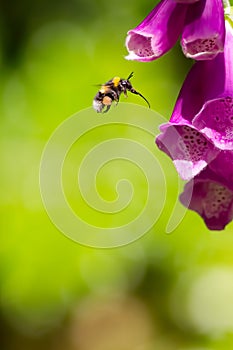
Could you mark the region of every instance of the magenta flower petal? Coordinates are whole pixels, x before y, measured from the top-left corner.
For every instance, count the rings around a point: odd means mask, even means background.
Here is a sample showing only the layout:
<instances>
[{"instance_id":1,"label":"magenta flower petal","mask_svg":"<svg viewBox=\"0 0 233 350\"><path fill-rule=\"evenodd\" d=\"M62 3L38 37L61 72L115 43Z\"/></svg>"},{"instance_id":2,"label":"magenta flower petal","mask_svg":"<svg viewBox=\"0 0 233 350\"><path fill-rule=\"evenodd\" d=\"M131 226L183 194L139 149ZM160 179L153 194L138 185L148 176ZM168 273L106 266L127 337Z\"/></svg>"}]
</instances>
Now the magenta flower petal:
<instances>
[{"instance_id":1,"label":"magenta flower petal","mask_svg":"<svg viewBox=\"0 0 233 350\"><path fill-rule=\"evenodd\" d=\"M223 230L228 223L233 220L233 188L226 185L222 178L208 168L207 168L192 180L185 185L184 192L180 196L180 200L183 205L192 210L195 211L203 218L206 225L210 230Z\"/></svg>"},{"instance_id":2,"label":"magenta flower petal","mask_svg":"<svg viewBox=\"0 0 233 350\"><path fill-rule=\"evenodd\" d=\"M218 55L214 60L206 62L206 71L208 70L209 74L205 76L208 92L206 100L202 108L193 120L194 126L207 136L212 139L213 143L219 148L223 150L233 150L233 58L232 54L233 40L233 30L228 22L226 20L226 37L224 53Z\"/></svg>"},{"instance_id":3,"label":"magenta flower petal","mask_svg":"<svg viewBox=\"0 0 233 350\"><path fill-rule=\"evenodd\" d=\"M226 22L227 33L224 53L220 53L214 60L200 61L196 62L191 69L186 78L180 92L170 120L173 123L180 123L185 121L190 123L194 123L194 126L199 129L199 121L201 124L202 115L200 114L199 118L194 119L206 103L217 98L221 99L226 97L233 96L233 63L231 50L233 46L233 33L228 22ZM202 131L202 127L200 124L200 128Z\"/></svg>"},{"instance_id":4,"label":"magenta flower petal","mask_svg":"<svg viewBox=\"0 0 233 350\"><path fill-rule=\"evenodd\" d=\"M192 5L188 8L183 32L181 42L182 48L185 55L196 60L202 60L213 59L218 53L223 51L224 45L225 34L224 11L222 0L202 0Z\"/></svg>"},{"instance_id":5,"label":"magenta flower petal","mask_svg":"<svg viewBox=\"0 0 233 350\"><path fill-rule=\"evenodd\" d=\"M198 1L202 1L200 0L173 0L178 3L189 4L194 3Z\"/></svg>"},{"instance_id":6,"label":"magenta flower petal","mask_svg":"<svg viewBox=\"0 0 233 350\"><path fill-rule=\"evenodd\" d=\"M214 77L214 74L209 74L210 70L205 61L201 62L198 62L193 65L186 78L181 89L173 111L170 121L173 123L189 123L191 124L195 116L200 110L208 97L208 91L218 84L217 83L209 85L208 80ZM215 95L215 90L211 95ZM208 63L212 63L212 61L208 61Z\"/></svg>"},{"instance_id":7,"label":"magenta flower petal","mask_svg":"<svg viewBox=\"0 0 233 350\"><path fill-rule=\"evenodd\" d=\"M194 120L194 123L198 129L201 129L203 133L213 141L217 147L223 150L233 150L233 96L228 97L215 99L207 102L199 113Z\"/></svg>"},{"instance_id":8,"label":"magenta flower petal","mask_svg":"<svg viewBox=\"0 0 233 350\"><path fill-rule=\"evenodd\" d=\"M129 31L126 40L126 46L129 53L126 59L144 62L154 60L163 55L173 47L182 31L187 8L187 5L177 3L173 0L162 0L140 24L136 28Z\"/></svg>"},{"instance_id":9,"label":"magenta flower petal","mask_svg":"<svg viewBox=\"0 0 233 350\"><path fill-rule=\"evenodd\" d=\"M221 151L218 155L209 165L210 169L224 180L225 185L233 190L233 151Z\"/></svg>"},{"instance_id":10,"label":"magenta flower petal","mask_svg":"<svg viewBox=\"0 0 233 350\"><path fill-rule=\"evenodd\" d=\"M186 78L179 95L169 123L161 126L161 130L162 134L158 136L156 142L159 148L169 155L172 159L180 176L184 179L189 179L202 171L209 163L213 161L222 150L233 150L233 66L231 50L233 46L233 31L227 21L226 23L226 39L224 53L219 53L215 59L204 61L199 61L194 64ZM188 136L184 134L184 126L187 133L188 129L192 130L193 137L198 139L190 143ZM182 141L184 146L181 153L181 145Z\"/></svg>"},{"instance_id":11,"label":"magenta flower petal","mask_svg":"<svg viewBox=\"0 0 233 350\"><path fill-rule=\"evenodd\" d=\"M216 148L210 140L209 140L196 129L187 125L167 123L161 126L162 133L156 139L156 143L159 149L166 153L172 159L175 166L181 178L185 180L189 180L202 171L207 165L210 162L217 156L220 151Z\"/></svg>"}]
</instances>

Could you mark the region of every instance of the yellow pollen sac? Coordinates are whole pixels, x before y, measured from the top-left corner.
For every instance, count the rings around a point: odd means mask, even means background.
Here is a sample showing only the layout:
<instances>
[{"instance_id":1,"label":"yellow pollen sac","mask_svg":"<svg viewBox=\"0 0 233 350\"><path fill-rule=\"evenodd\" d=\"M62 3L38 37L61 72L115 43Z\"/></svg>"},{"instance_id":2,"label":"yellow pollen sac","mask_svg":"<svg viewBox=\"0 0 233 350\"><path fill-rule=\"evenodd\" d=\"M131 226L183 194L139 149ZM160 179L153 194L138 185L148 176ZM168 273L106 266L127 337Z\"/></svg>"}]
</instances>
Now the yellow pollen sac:
<instances>
[{"instance_id":1,"label":"yellow pollen sac","mask_svg":"<svg viewBox=\"0 0 233 350\"><path fill-rule=\"evenodd\" d=\"M114 87L117 87L118 86L121 79L120 77L114 77L113 80Z\"/></svg>"},{"instance_id":2,"label":"yellow pollen sac","mask_svg":"<svg viewBox=\"0 0 233 350\"><path fill-rule=\"evenodd\" d=\"M105 96L103 99L103 101L102 101L104 105L111 105L112 104L112 100L109 96Z\"/></svg>"}]
</instances>

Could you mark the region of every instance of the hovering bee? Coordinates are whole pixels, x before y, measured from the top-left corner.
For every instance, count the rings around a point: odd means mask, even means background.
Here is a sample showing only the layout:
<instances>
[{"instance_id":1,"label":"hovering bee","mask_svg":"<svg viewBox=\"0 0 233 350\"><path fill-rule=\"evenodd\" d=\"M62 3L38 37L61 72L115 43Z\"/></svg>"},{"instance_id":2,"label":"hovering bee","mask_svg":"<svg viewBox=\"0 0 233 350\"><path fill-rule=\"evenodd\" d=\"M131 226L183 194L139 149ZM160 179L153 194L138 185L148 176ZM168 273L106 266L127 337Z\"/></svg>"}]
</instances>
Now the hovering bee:
<instances>
[{"instance_id":1,"label":"hovering bee","mask_svg":"<svg viewBox=\"0 0 233 350\"><path fill-rule=\"evenodd\" d=\"M97 112L98 113L106 113L110 108L114 100L117 104L119 101L120 96L123 92L126 98L127 96L127 91L129 91L134 94L141 96L146 102L150 109L150 105L147 99L140 93L135 90L132 86L129 80L132 78L133 74L133 71L128 77L127 79L123 79L119 77L115 77L104 84L101 87L94 98L93 103L93 107Z\"/></svg>"}]
</instances>

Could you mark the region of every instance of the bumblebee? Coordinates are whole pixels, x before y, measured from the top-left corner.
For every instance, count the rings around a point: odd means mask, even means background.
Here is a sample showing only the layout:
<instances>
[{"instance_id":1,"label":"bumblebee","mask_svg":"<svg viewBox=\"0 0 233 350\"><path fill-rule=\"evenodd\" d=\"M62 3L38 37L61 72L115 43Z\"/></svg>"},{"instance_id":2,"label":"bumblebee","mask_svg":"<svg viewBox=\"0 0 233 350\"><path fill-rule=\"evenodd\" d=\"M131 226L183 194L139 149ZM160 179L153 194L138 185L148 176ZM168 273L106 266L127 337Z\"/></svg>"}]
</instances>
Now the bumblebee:
<instances>
[{"instance_id":1,"label":"bumblebee","mask_svg":"<svg viewBox=\"0 0 233 350\"><path fill-rule=\"evenodd\" d=\"M94 98L93 103L93 107L97 112L98 113L107 113L110 108L114 100L117 104L122 93L124 93L125 97L127 97L127 91L140 96L145 100L148 105L150 109L150 105L147 99L140 93L133 88L130 81L133 75L133 71L128 77L127 79L123 79L117 76L110 80L105 83L106 84L101 85L100 90L99 90Z\"/></svg>"}]
</instances>

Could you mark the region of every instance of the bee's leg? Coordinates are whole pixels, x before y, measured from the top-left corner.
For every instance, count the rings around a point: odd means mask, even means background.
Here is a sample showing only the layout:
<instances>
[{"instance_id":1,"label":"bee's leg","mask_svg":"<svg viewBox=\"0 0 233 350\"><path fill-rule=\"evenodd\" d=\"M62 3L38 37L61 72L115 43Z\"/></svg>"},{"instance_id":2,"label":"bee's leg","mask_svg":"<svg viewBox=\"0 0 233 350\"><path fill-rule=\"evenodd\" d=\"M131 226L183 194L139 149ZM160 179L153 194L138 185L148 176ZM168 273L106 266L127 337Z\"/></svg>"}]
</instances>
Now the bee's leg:
<instances>
[{"instance_id":1,"label":"bee's leg","mask_svg":"<svg viewBox=\"0 0 233 350\"><path fill-rule=\"evenodd\" d=\"M107 113L111 106L112 105L106 105L106 109L101 113Z\"/></svg>"},{"instance_id":2,"label":"bee's leg","mask_svg":"<svg viewBox=\"0 0 233 350\"><path fill-rule=\"evenodd\" d=\"M116 107L119 101L119 97L120 97L119 93L117 93L117 92L113 90L112 92L113 100L114 102L115 100L115 105Z\"/></svg>"},{"instance_id":3,"label":"bee's leg","mask_svg":"<svg viewBox=\"0 0 233 350\"><path fill-rule=\"evenodd\" d=\"M105 108L106 106L105 110L102 110L103 113L106 113L110 108L113 101L113 100L112 96L105 95L103 98L103 99L102 103Z\"/></svg>"},{"instance_id":4,"label":"bee's leg","mask_svg":"<svg viewBox=\"0 0 233 350\"><path fill-rule=\"evenodd\" d=\"M124 93L125 98L127 98L128 97L127 92L127 88L123 86L122 89L121 93Z\"/></svg>"},{"instance_id":5,"label":"bee's leg","mask_svg":"<svg viewBox=\"0 0 233 350\"><path fill-rule=\"evenodd\" d=\"M112 103L115 102L115 105L117 105L119 101L119 93L116 91L112 89L110 93L106 94L106 95L103 100L103 104L107 106L105 112L106 113L109 109Z\"/></svg>"},{"instance_id":6,"label":"bee's leg","mask_svg":"<svg viewBox=\"0 0 233 350\"><path fill-rule=\"evenodd\" d=\"M117 92L113 90L112 93L114 101L116 101L118 104L119 100L119 93L117 93Z\"/></svg>"}]
</instances>

